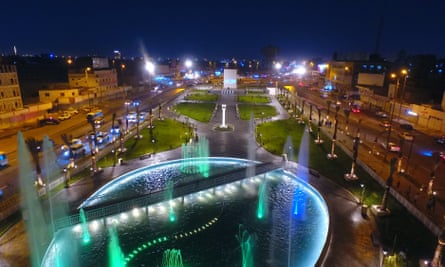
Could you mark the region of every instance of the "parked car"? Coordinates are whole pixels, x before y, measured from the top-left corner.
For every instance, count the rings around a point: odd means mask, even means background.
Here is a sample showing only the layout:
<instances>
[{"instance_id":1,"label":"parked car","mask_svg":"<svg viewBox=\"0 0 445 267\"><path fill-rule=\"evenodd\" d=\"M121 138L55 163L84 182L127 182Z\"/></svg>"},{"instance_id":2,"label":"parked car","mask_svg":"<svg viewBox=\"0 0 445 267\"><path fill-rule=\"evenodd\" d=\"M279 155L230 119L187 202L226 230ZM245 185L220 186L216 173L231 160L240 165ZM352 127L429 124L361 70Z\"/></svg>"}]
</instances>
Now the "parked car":
<instances>
[{"instance_id":1,"label":"parked car","mask_svg":"<svg viewBox=\"0 0 445 267\"><path fill-rule=\"evenodd\" d=\"M65 112L63 113L58 116L58 120L62 121L65 120L66 120L71 118L71 114L67 112Z\"/></svg>"},{"instance_id":2,"label":"parked car","mask_svg":"<svg viewBox=\"0 0 445 267\"><path fill-rule=\"evenodd\" d=\"M384 149L389 151L392 152L398 152L400 151L400 147L396 144L393 142L389 142L387 145L386 142L382 142L381 145Z\"/></svg>"},{"instance_id":3,"label":"parked car","mask_svg":"<svg viewBox=\"0 0 445 267\"><path fill-rule=\"evenodd\" d=\"M407 130L412 130L414 129L412 125L407 123L402 123L401 125L400 123L400 128Z\"/></svg>"},{"instance_id":4,"label":"parked car","mask_svg":"<svg viewBox=\"0 0 445 267\"><path fill-rule=\"evenodd\" d=\"M403 132L398 135L405 140L409 141L413 141L414 140L414 136L411 134L407 132Z\"/></svg>"},{"instance_id":5,"label":"parked car","mask_svg":"<svg viewBox=\"0 0 445 267\"><path fill-rule=\"evenodd\" d=\"M445 145L445 135L438 137L435 138L435 142L439 144Z\"/></svg>"},{"instance_id":6,"label":"parked car","mask_svg":"<svg viewBox=\"0 0 445 267\"><path fill-rule=\"evenodd\" d=\"M108 143L109 141L109 134L106 132L97 132L96 134L96 138L97 144L102 145L104 145Z\"/></svg>"},{"instance_id":7,"label":"parked car","mask_svg":"<svg viewBox=\"0 0 445 267\"><path fill-rule=\"evenodd\" d=\"M378 111L375 113L377 117L382 118L386 118L389 116L383 111Z\"/></svg>"},{"instance_id":8,"label":"parked car","mask_svg":"<svg viewBox=\"0 0 445 267\"><path fill-rule=\"evenodd\" d=\"M379 125L385 128L389 128L391 125L391 123L389 121L385 120L381 121L380 121Z\"/></svg>"},{"instance_id":9,"label":"parked car","mask_svg":"<svg viewBox=\"0 0 445 267\"><path fill-rule=\"evenodd\" d=\"M60 124L60 120L53 118L48 118L46 119L40 120L39 122L40 126L49 125L55 125Z\"/></svg>"}]
</instances>

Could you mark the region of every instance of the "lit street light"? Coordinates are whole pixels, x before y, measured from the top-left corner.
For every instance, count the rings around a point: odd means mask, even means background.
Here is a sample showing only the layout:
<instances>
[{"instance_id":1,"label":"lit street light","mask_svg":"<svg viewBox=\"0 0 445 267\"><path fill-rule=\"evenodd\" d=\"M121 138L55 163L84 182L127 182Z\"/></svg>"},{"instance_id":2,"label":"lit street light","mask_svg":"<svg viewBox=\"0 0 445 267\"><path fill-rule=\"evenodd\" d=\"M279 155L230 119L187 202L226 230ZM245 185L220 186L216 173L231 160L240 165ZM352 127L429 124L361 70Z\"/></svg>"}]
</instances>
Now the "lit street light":
<instances>
[{"instance_id":1,"label":"lit street light","mask_svg":"<svg viewBox=\"0 0 445 267\"><path fill-rule=\"evenodd\" d=\"M327 156L328 159L336 159L337 157L337 155L335 153L335 145L337 136L338 122L338 112L340 108L340 107L337 102L335 109L336 110L334 120L335 120L334 125L334 131L332 140L331 151Z\"/></svg>"},{"instance_id":2,"label":"lit street light","mask_svg":"<svg viewBox=\"0 0 445 267\"><path fill-rule=\"evenodd\" d=\"M126 107L126 128L125 132L128 132L128 120L129 106L131 105L131 101L127 100L128 101L124 101L126 102L124 103Z\"/></svg>"},{"instance_id":3,"label":"lit street light","mask_svg":"<svg viewBox=\"0 0 445 267\"><path fill-rule=\"evenodd\" d=\"M145 67L149 75L149 90L151 90L152 84L152 77L154 74L155 67L153 63L154 62L148 61L145 63Z\"/></svg>"}]
</instances>

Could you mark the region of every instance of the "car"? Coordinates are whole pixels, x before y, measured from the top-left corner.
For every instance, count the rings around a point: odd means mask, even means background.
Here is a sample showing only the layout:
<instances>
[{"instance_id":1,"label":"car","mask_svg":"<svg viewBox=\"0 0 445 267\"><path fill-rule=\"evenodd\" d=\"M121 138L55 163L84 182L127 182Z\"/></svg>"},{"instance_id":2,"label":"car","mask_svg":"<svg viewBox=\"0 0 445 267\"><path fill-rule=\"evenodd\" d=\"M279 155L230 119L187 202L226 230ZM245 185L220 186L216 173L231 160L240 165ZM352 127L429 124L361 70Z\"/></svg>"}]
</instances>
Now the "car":
<instances>
[{"instance_id":1,"label":"car","mask_svg":"<svg viewBox=\"0 0 445 267\"><path fill-rule=\"evenodd\" d=\"M96 138L97 144L103 145L108 143L109 141L109 136L107 132L97 132L96 134Z\"/></svg>"},{"instance_id":2,"label":"car","mask_svg":"<svg viewBox=\"0 0 445 267\"><path fill-rule=\"evenodd\" d=\"M396 143L392 142L388 142L388 144L385 143L387 142L382 142L381 145L384 149L389 151L392 152L399 152L400 150L400 148Z\"/></svg>"},{"instance_id":3,"label":"car","mask_svg":"<svg viewBox=\"0 0 445 267\"><path fill-rule=\"evenodd\" d=\"M398 135L405 140L409 141L413 141L414 140L414 136L411 134L407 132L403 132Z\"/></svg>"},{"instance_id":4,"label":"car","mask_svg":"<svg viewBox=\"0 0 445 267\"><path fill-rule=\"evenodd\" d=\"M40 121L40 124L41 126L46 125L56 125L60 124L60 120L59 120L55 118L46 118L48 119L44 119Z\"/></svg>"},{"instance_id":5,"label":"car","mask_svg":"<svg viewBox=\"0 0 445 267\"><path fill-rule=\"evenodd\" d=\"M412 125L407 123L402 123L401 125L400 123L400 128L407 130L412 130L414 129Z\"/></svg>"},{"instance_id":6,"label":"car","mask_svg":"<svg viewBox=\"0 0 445 267\"><path fill-rule=\"evenodd\" d=\"M66 120L71 118L71 114L67 112L63 112L65 113L60 114L57 119L61 121Z\"/></svg>"},{"instance_id":7,"label":"car","mask_svg":"<svg viewBox=\"0 0 445 267\"><path fill-rule=\"evenodd\" d=\"M389 116L383 111L378 111L374 114L378 117L381 118L386 118Z\"/></svg>"},{"instance_id":8,"label":"car","mask_svg":"<svg viewBox=\"0 0 445 267\"><path fill-rule=\"evenodd\" d=\"M354 113L360 113L361 111L359 106L355 105L351 105L351 111Z\"/></svg>"},{"instance_id":9,"label":"car","mask_svg":"<svg viewBox=\"0 0 445 267\"><path fill-rule=\"evenodd\" d=\"M389 128L391 125L390 121L384 120L382 121L380 121L379 125L385 128Z\"/></svg>"},{"instance_id":10,"label":"car","mask_svg":"<svg viewBox=\"0 0 445 267\"><path fill-rule=\"evenodd\" d=\"M439 144L445 145L445 135L438 137L435 138L435 142Z\"/></svg>"},{"instance_id":11,"label":"car","mask_svg":"<svg viewBox=\"0 0 445 267\"><path fill-rule=\"evenodd\" d=\"M66 112L70 114L71 115L75 115L79 113L79 111L78 110L71 107L66 111Z\"/></svg>"}]
</instances>

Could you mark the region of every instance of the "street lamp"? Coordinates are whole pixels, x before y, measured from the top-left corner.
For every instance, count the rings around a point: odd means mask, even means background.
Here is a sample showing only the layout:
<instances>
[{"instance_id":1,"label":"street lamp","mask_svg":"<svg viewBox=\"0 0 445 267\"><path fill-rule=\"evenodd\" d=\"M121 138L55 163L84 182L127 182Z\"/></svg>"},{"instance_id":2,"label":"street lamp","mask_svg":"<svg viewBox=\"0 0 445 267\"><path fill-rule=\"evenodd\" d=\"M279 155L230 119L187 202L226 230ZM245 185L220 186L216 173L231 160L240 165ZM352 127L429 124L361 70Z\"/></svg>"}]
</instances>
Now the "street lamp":
<instances>
[{"instance_id":1,"label":"street lamp","mask_svg":"<svg viewBox=\"0 0 445 267\"><path fill-rule=\"evenodd\" d=\"M318 108L317 106L318 114L318 122L317 139L315 141L316 144L322 144L324 141L320 138L321 126L322 126L321 119L321 108Z\"/></svg>"},{"instance_id":2,"label":"street lamp","mask_svg":"<svg viewBox=\"0 0 445 267\"><path fill-rule=\"evenodd\" d=\"M336 159L337 157L337 155L335 153L335 144L337 136L338 122L338 112L340 108L340 106L337 101L337 104L334 110L336 110L334 120L335 120L334 125L334 131L332 140L331 151L327 156L328 159Z\"/></svg>"},{"instance_id":3,"label":"street lamp","mask_svg":"<svg viewBox=\"0 0 445 267\"><path fill-rule=\"evenodd\" d=\"M402 105L403 101L404 103L404 96L406 85L407 77L408 77L407 73L408 74L407 70L403 69L401 72L401 73L403 77L403 82L401 90L401 94L399 99L400 101L399 107L398 120L400 122L401 113Z\"/></svg>"},{"instance_id":4,"label":"street lamp","mask_svg":"<svg viewBox=\"0 0 445 267\"><path fill-rule=\"evenodd\" d=\"M90 96L90 92L88 82L88 71L92 70L90 69L92 68L89 67L85 68L85 82L88 94L88 101L89 107L91 110Z\"/></svg>"},{"instance_id":5,"label":"street lamp","mask_svg":"<svg viewBox=\"0 0 445 267\"><path fill-rule=\"evenodd\" d=\"M149 90L151 90L151 85L152 87L151 81L152 83L152 77L154 74L155 67L153 63L154 62L148 61L145 63L145 67L148 72L149 76Z\"/></svg>"},{"instance_id":6,"label":"street lamp","mask_svg":"<svg viewBox=\"0 0 445 267\"><path fill-rule=\"evenodd\" d=\"M360 195L359 202L361 205L364 201L365 186L364 184L360 184L361 190Z\"/></svg>"},{"instance_id":7,"label":"street lamp","mask_svg":"<svg viewBox=\"0 0 445 267\"><path fill-rule=\"evenodd\" d=\"M124 101L126 102L124 103L126 107L126 130L124 131L128 132L128 120L129 106L131 105L131 101L127 100L128 101Z\"/></svg>"},{"instance_id":8,"label":"street lamp","mask_svg":"<svg viewBox=\"0 0 445 267\"><path fill-rule=\"evenodd\" d=\"M139 134L139 120L140 122L139 115L140 117L139 112L140 101L139 100L135 100L134 102L133 100L133 106L137 107L136 108L136 134L135 138L138 139L142 138L142 135Z\"/></svg>"},{"instance_id":9,"label":"street lamp","mask_svg":"<svg viewBox=\"0 0 445 267\"><path fill-rule=\"evenodd\" d=\"M278 62L274 64L274 66L277 71L278 74L281 68L282 68L282 64ZM278 90L278 77L276 80L276 90Z\"/></svg>"}]
</instances>

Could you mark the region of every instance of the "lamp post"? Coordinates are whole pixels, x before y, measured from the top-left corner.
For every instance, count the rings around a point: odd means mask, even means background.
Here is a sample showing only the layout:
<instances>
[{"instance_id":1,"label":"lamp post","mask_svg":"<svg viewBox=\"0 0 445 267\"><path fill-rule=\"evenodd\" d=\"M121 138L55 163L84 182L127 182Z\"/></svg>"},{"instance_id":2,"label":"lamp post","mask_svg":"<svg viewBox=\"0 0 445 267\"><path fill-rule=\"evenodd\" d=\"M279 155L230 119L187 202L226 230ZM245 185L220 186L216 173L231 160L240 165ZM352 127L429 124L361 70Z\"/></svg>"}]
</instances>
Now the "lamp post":
<instances>
[{"instance_id":1,"label":"lamp post","mask_svg":"<svg viewBox=\"0 0 445 267\"><path fill-rule=\"evenodd\" d=\"M335 153L335 144L337 136L338 120L338 112L340 108L341 107L337 104L335 108L335 114L334 121L335 119L334 126L334 131L332 140L331 151L327 156L328 159L336 159L337 157L337 155Z\"/></svg>"},{"instance_id":2,"label":"lamp post","mask_svg":"<svg viewBox=\"0 0 445 267\"><path fill-rule=\"evenodd\" d=\"M153 63L151 61L147 61L145 65L145 67L149 75L149 91L151 90L152 82L152 77L154 74L155 67Z\"/></svg>"},{"instance_id":3,"label":"lamp post","mask_svg":"<svg viewBox=\"0 0 445 267\"><path fill-rule=\"evenodd\" d=\"M90 109L91 109L90 96L90 92L88 82L88 71L92 70L90 69L92 68L89 67L85 68L85 82L88 94L88 104Z\"/></svg>"},{"instance_id":4,"label":"lamp post","mask_svg":"<svg viewBox=\"0 0 445 267\"><path fill-rule=\"evenodd\" d=\"M128 132L128 124L129 124L128 120L129 106L131 105L131 101L127 100L128 101L124 101L126 102L124 103L126 107L126 127L125 132Z\"/></svg>"},{"instance_id":5,"label":"lamp post","mask_svg":"<svg viewBox=\"0 0 445 267\"><path fill-rule=\"evenodd\" d=\"M133 100L133 106L137 107L136 108L136 134L135 138L138 139L142 138L142 137L139 133L139 124L140 120L139 116L140 118L139 110L140 102L139 100L135 100L134 102Z\"/></svg>"},{"instance_id":6,"label":"lamp post","mask_svg":"<svg viewBox=\"0 0 445 267\"><path fill-rule=\"evenodd\" d=\"M407 77L408 77L407 73L408 74L407 70L403 69L402 71L401 69L401 73L403 77L403 82L401 90L401 94L399 99L400 101L399 105L398 120L400 123L401 114L402 104L404 101L404 96L406 85Z\"/></svg>"},{"instance_id":7,"label":"lamp post","mask_svg":"<svg viewBox=\"0 0 445 267\"><path fill-rule=\"evenodd\" d=\"M362 204L364 201L365 185L364 184L360 184L361 189L359 201L359 204Z\"/></svg>"},{"instance_id":8,"label":"lamp post","mask_svg":"<svg viewBox=\"0 0 445 267\"><path fill-rule=\"evenodd\" d=\"M318 114L318 124L317 135L317 139L315 141L316 144L322 144L324 141L320 138L321 126L322 126L321 119L321 108L318 108L317 106Z\"/></svg>"},{"instance_id":9,"label":"lamp post","mask_svg":"<svg viewBox=\"0 0 445 267\"><path fill-rule=\"evenodd\" d=\"M282 67L282 64L278 62L274 64L274 66L277 72L278 75ZM277 77L275 82L276 84L276 89L278 92L278 77Z\"/></svg>"}]
</instances>

